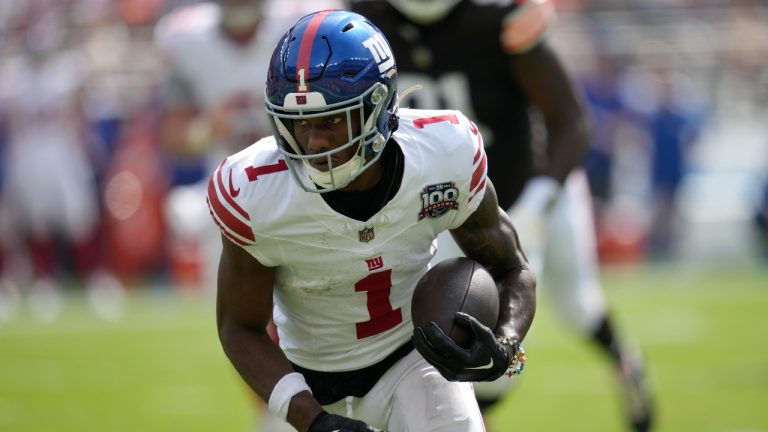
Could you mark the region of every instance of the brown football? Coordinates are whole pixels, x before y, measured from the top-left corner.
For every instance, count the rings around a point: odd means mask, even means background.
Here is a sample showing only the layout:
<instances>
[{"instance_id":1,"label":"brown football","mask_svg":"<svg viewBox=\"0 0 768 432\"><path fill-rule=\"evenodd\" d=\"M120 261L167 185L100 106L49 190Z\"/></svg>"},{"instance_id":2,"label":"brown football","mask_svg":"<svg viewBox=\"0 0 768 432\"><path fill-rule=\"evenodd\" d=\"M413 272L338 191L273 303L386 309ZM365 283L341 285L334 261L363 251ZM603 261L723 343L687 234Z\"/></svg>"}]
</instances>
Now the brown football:
<instances>
[{"instance_id":1,"label":"brown football","mask_svg":"<svg viewBox=\"0 0 768 432\"><path fill-rule=\"evenodd\" d=\"M416 285L411 304L411 314L414 327L422 327L432 320L458 345L464 348L468 348L473 338L471 331L455 324L453 318L455 313L460 311L471 315L493 330L497 324L499 309L499 299L497 287L490 273L479 263L467 257L459 257L445 260L432 267L419 281Z\"/></svg>"}]
</instances>

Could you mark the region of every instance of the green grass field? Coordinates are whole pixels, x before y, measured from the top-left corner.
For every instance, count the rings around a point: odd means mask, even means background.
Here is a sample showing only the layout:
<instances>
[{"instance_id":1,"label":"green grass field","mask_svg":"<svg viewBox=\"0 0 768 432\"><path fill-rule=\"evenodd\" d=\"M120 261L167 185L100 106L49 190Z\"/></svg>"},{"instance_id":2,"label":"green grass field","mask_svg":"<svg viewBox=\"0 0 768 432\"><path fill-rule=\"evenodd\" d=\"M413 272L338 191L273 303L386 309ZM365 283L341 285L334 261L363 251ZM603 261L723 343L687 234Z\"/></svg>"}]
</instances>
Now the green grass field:
<instances>
[{"instance_id":1,"label":"green grass field","mask_svg":"<svg viewBox=\"0 0 768 432\"><path fill-rule=\"evenodd\" d=\"M37 324L24 314L0 328L0 431L252 431L252 400L222 353L216 337L211 300L141 290L130 298L127 317L119 323L107 323L96 318L77 295L69 298L65 315L52 325ZM768 431L768 269L713 270L656 269L628 271L609 270L603 276L612 309L621 328L643 347L657 391L658 431ZM529 359L525 375L514 392L490 414L492 431L624 431L614 373L598 352L555 321L544 294L527 348Z\"/></svg>"}]
</instances>

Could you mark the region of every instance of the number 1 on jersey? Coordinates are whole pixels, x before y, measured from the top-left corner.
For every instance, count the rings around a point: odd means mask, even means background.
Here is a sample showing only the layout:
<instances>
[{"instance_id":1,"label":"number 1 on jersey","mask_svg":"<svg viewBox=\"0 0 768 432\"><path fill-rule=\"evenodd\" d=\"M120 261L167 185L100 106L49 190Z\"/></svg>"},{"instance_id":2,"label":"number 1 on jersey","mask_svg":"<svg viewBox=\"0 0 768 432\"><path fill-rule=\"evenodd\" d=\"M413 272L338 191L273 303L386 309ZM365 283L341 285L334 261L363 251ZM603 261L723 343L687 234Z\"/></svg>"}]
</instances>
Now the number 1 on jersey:
<instances>
[{"instance_id":1,"label":"number 1 on jersey","mask_svg":"<svg viewBox=\"0 0 768 432\"><path fill-rule=\"evenodd\" d=\"M458 118L452 114L446 115L441 115L430 117L418 118L413 121L415 128L422 129L426 125L443 121L447 121L453 124L458 124L459 122Z\"/></svg>"},{"instance_id":2,"label":"number 1 on jersey","mask_svg":"<svg viewBox=\"0 0 768 432\"><path fill-rule=\"evenodd\" d=\"M402 321L402 313L401 308L393 309L389 299L391 291L391 274L392 270L390 269L384 271L371 274L361 280L355 284L355 292L367 292L367 303L370 319L364 322L356 323L357 338L361 339L381 333L394 327Z\"/></svg>"}]
</instances>

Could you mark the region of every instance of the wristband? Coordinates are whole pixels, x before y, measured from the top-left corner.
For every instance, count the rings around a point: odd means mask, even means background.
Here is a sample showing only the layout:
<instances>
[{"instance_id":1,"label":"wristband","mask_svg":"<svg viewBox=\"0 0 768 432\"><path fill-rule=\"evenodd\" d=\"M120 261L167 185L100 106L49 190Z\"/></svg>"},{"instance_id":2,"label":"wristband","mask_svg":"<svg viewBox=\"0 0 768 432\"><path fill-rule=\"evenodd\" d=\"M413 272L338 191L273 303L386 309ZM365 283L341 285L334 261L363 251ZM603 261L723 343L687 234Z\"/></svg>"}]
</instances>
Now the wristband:
<instances>
[{"instance_id":1,"label":"wristband","mask_svg":"<svg viewBox=\"0 0 768 432\"><path fill-rule=\"evenodd\" d=\"M552 177L544 176L537 176L528 180L520 196L514 204L513 207L528 209L535 214L541 214L547 212L551 207L560 189L560 183Z\"/></svg>"},{"instance_id":2,"label":"wristband","mask_svg":"<svg viewBox=\"0 0 768 432\"><path fill-rule=\"evenodd\" d=\"M303 375L297 372L293 372L283 376L275 385L269 397L268 406L269 411L282 420L287 421L287 416L290 402L295 395L304 391L308 391L312 393L310 388L306 382Z\"/></svg>"}]
</instances>

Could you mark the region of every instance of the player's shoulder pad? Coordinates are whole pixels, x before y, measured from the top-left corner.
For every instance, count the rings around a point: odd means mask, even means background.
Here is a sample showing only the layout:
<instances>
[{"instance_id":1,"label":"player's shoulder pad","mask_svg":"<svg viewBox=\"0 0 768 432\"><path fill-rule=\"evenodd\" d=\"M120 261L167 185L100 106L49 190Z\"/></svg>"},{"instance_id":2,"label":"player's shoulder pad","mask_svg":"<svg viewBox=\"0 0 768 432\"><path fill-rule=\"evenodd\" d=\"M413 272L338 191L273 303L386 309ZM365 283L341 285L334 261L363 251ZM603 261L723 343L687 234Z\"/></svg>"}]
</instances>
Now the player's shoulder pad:
<instances>
[{"instance_id":1,"label":"player's shoulder pad","mask_svg":"<svg viewBox=\"0 0 768 432\"><path fill-rule=\"evenodd\" d=\"M472 201L477 194L484 191L487 180L487 157L484 150L483 138L477 126L460 111L454 110L426 110L400 109L399 114L402 131L414 137L425 157L434 165L439 165L443 171L457 173L462 177L469 192L469 201Z\"/></svg>"},{"instance_id":2,"label":"player's shoulder pad","mask_svg":"<svg viewBox=\"0 0 768 432\"><path fill-rule=\"evenodd\" d=\"M508 54L518 54L528 51L542 40L556 18L555 8L552 0L514 0L512 5L508 8L502 22L501 32L500 36L502 47Z\"/></svg>"},{"instance_id":3,"label":"player's shoulder pad","mask_svg":"<svg viewBox=\"0 0 768 432\"><path fill-rule=\"evenodd\" d=\"M252 222L253 203L265 202L262 197L281 193L273 188L274 182L269 181L270 175L288 170L285 160L277 149L273 137L268 137L223 160L210 176L208 184L206 198L213 221L230 240L243 246L255 244Z\"/></svg>"},{"instance_id":4,"label":"player's shoulder pad","mask_svg":"<svg viewBox=\"0 0 768 432\"><path fill-rule=\"evenodd\" d=\"M156 44L162 48L168 48L178 44L182 44L186 40L194 38L198 35L216 26L219 20L220 13L220 9L218 5L213 3L201 3L178 7L167 14L160 19L154 29L154 37Z\"/></svg>"}]
</instances>

